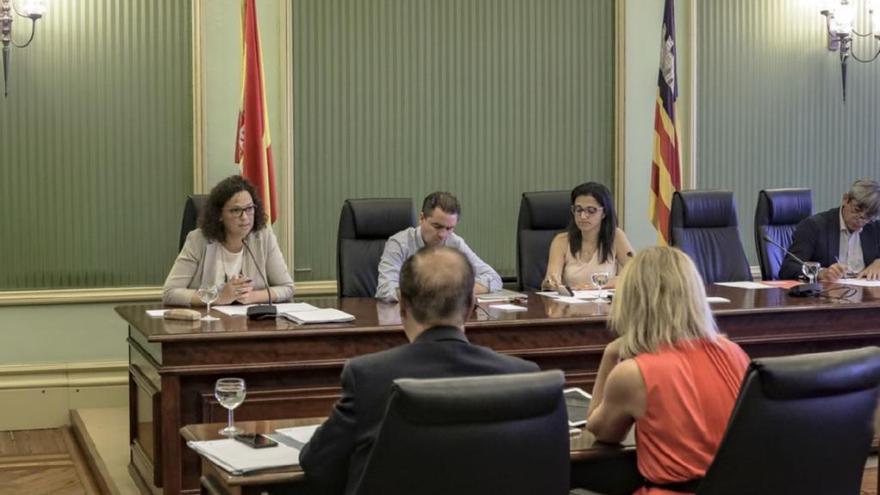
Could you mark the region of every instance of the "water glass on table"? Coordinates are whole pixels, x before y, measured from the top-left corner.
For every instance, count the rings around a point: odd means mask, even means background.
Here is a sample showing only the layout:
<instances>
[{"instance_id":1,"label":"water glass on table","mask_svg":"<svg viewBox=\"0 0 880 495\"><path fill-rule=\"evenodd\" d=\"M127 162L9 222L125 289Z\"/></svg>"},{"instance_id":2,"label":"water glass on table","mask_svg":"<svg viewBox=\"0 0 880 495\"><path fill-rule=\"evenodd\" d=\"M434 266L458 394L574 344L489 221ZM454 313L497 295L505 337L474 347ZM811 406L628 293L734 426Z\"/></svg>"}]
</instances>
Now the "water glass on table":
<instances>
[{"instance_id":1,"label":"water glass on table","mask_svg":"<svg viewBox=\"0 0 880 495\"><path fill-rule=\"evenodd\" d=\"M233 421L233 410L242 404L246 395L246 388L245 381L240 378L219 378L215 385L215 397L222 406L228 410L228 422L227 426L219 431L220 434L229 437L242 433L242 430L234 426Z\"/></svg>"},{"instance_id":2,"label":"water glass on table","mask_svg":"<svg viewBox=\"0 0 880 495\"><path fill-rule=\"evenodd\" d=\"M207 305L207 310L205 316L200 319L204 321L215 321L219 319L210 315L211 304L219 298L220 288L218 285L203 285L198 289L197 293L201 301Z\"/></svg>"},{"instance_id":3,"label":"water glass on table","mask_svg":"<svg viewBox=\"0 0 880 495\"><path fill-rule=\"evenodd\" d=\"M816 283L818 274L821 268L820 263L811 261L805 262L802 266L802 271L804 275L808 277L809 283L813 284Z\"/></svg>"},{"instance_id":4,"label":"water glass on table","mask_svg":"<svg viewBox=\"0 0 880 495\"><path fill-rule=\"evenodd\" d=\"M599 292L598 297L598 302L604 302L605 298L603 287L608 284L610 277L610 273L606 271L599 271L591 274L591 279L592 283L596 286Z\"/></svg>"}]
</instances>

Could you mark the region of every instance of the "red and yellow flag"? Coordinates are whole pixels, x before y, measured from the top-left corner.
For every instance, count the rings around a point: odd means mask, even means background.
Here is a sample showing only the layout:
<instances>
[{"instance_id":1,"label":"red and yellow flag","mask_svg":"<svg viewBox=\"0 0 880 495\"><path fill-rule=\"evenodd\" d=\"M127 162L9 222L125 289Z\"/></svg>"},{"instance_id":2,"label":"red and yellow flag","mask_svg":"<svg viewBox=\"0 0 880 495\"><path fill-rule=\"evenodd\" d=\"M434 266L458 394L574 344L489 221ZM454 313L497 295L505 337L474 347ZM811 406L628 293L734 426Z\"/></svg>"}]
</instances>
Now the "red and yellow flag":
<instances>
[{"instance_id":1,"label":"red and yellow flag","mask_svg":"<svg viewBox=\"0 0 880 495\"><path fill-rule=\"evenodd\" d=\"M675 24L674 19L674 0L665 0L664 14L662 28L660 66L655 110L652 167L649 208L651 221L658 232L658 242L663 245L668 244L670 210L673 193L681 188L681 176L679 135L676 119L676 111L678 95L676 68Z\"/></svg>"},{"instance_id":2,"label":"red and yellow flag","mask_svg":"<svg viewBox=\"0 0 880 495\"><path fill-rule=\"evenodd\" d=\"M255 10L255 0L242 0L242 27L241 32L242 44L241 103L237 127L234 162L241 165L242 175L252 183L263 202L270 221L274 224L278 215L273 159L272 158L267 106L266 102L261 49Z\"/></svg>"}]
</instances>

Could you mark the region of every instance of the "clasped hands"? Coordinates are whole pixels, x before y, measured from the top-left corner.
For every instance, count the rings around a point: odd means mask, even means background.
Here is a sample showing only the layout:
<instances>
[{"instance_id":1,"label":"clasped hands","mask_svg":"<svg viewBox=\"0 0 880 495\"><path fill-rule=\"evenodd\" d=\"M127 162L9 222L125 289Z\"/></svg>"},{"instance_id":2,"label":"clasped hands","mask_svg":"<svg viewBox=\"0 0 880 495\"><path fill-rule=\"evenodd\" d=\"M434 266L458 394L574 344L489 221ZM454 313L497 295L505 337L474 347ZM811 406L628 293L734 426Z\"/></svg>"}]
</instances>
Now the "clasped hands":
<instances>
[{"instance_id":1,"label":"clasped hands","mask_svg":"<svg viewBox=\"0 0 880 495\"><path fill-rule=\"evenodd\" d=\"M840 263L835 263L830 266L821 270L818 275L818 279L823 282L835 282L842 278L846 278L849 272L848 267ZM857 278L871 280L880 280L880 259L873 262L855 276Z\"/></svg>"},{"instance_id":2,"label":"clasped hands","mask_svg":"<svg viewBox=\"0 0 880 495\"><path fill-rule=\"evenodd\" d=\"M252 280L250 278L240 274L227 282L223 287L216 303L219 304L229 304L236 302L243 304L250 304L253 290Z\"/></svg>"}]
</instances>

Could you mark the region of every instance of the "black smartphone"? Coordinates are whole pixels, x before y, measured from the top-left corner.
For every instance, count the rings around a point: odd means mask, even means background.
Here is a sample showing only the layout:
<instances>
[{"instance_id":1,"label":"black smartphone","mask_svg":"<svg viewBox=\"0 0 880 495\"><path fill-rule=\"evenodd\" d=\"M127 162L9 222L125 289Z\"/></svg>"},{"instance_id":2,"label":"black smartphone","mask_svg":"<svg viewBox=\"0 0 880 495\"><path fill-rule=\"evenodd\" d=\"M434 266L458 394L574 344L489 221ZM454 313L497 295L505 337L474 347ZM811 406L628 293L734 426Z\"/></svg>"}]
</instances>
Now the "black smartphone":
<instances>
[{"instance_id":1,"label":"black smartphone","mask_svg":"<svg viewBox=\"0 0 880 495\"><path fill-rule=\"evenodd\" d=\"M263 448L278 446L278 443L265 435L253 433L246 433L242 434L234 435L234 439L256 449Z\"/></svg>"}]
</instances>

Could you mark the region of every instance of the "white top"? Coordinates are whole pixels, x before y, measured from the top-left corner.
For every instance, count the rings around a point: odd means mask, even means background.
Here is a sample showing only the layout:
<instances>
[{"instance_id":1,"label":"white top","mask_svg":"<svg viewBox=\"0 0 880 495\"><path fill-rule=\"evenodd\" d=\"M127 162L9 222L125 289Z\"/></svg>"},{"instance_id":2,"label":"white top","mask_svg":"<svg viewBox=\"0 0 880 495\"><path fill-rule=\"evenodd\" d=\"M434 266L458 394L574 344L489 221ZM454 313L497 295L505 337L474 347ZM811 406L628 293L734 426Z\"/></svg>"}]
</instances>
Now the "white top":
<instances>
[{"instance_id":1,"label":"white top","mask_svg":"<svg viewBox=\"0 0 880 495\"><path fill-rule=\"evenodd\" d=\"M842 216L842 207L839 212L840 230L838 262L846 267L848 272L859 273L865 268L863 253L860 240L860 234L861 230L850 232L847 227Z\"/></svg>"},{"instance_id":2,"label":"white top","mask_svg":"<svg viewBox=\"0 0 880 495\"><path fill-rule=\"evenodd\" d=\"M215 285L222 285L234 278L242 273L242 263L244 247L237 253L229 252L221 243L220 248L220 254L217 258L218 265L215 271Z\"/></svg>"}]
</instances>

